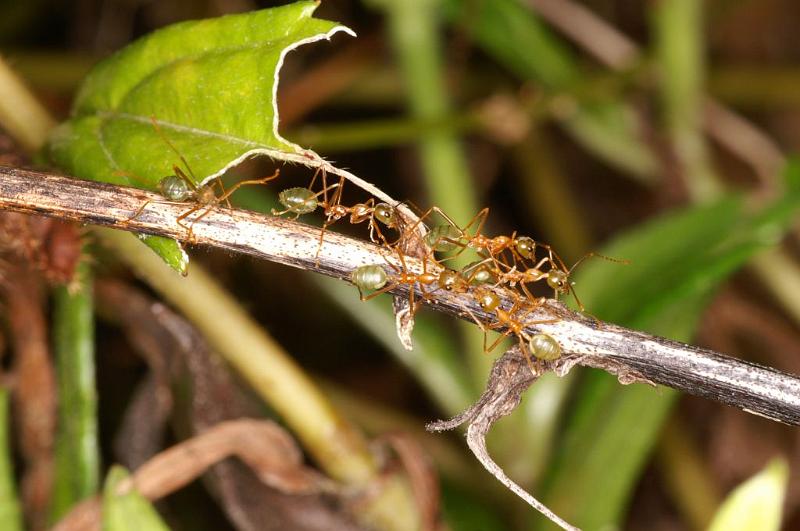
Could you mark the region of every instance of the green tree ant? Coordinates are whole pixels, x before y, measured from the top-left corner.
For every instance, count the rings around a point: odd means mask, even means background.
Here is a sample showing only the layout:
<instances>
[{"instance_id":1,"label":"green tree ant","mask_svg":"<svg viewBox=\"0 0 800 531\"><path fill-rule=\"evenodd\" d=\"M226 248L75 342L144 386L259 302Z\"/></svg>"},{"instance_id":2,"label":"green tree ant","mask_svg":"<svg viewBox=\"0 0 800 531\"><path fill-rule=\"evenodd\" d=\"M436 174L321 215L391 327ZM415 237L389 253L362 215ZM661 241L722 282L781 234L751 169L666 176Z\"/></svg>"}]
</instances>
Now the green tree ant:
<instances>
[{"instance_id":1,"label":"green tree ant","mask_svg":"<svg viewBox=\"0 0 800 531\"><path fill-rule=\"evenodd\" d=\"M311 182L307 188L295 187L284 190L279 193L279 202L286 208L282 211L272 211L273 215L280 215L290 212L295 215L295 219L301 215L310 213L321 207L324 211L326 217L321 230L319 244L315 257L318 261L324 241L324 236L328 227L337 221L348 216L351 224L358 224L368 220L370 240L376 243L389 244L380 228L380 223L391 228L397 226L399 217L395 208L386 203L376 203L373 197L362 203L358 203L350 207L341 204L341 200L344 183L344 177L340 177L339 182L328 186L327 181L327 172L320 166L315 172ZM318 192L313 192L313 186L319 174L322 175L322 190ZM328 192L336 188L331 201L329 200Z\"/></svg>"},{"instance_id":2,"label":"green tree ant","mask_svg":"<svg viewBox=\"0 0 800 531\"><path fill-rule=\"evenodd\" d=\"M435 226L425 235L425 243L435 252L450 252L459 249L447 259L456 258L468 248L472 248L481 256L493 259L511 267L502 255L506 251L510 251L512 255L512 264L515 266L526 259L530 260L535 258L535 250L540 244L528 236L517 236L515 231L511 236L502 235L494 237L489 237L481 233L489 213L489 208L484 208L469 221L465 227L461 228L439 207L433 206L420 216L420 222L435 213L442 217L447 223ZM469 234L468 230L477 223L475 234Z\"/></svg>"},{"instance_id":3,"label":"green tree ant","mask_svg":"<svg viewBox=\"0 0 800 531\"><path fill-rule=\"evenodd\" d=\"M500 296L485 287L475 291L472 295L483 311L494 314L496 320L486 325L480 322L472 313L468 312L472 318L484 333L484 351L489 353L506 337L513 334L517 337L521 349L532 372L535 372L530 356L546 360L550 358L555 359L560 355L560 346L551 336L544 334L528 335L525 330L526 326L541 324L551 324L559 321L556 319L542 320L530 322L525 322L525 318L544 302L540 298L520 315L518 315L522 307L519 297L515 296L514 302L509 310L504 310L500 305ZM487 347L488 330L505 329L495 341Z\"/></svg>"},{"instance_id":4,"label":"green tree ant","mask_svg":"<svg viewBox=\"0 0 800 531\"><path fill-rule=\"evenodd\" d=\"M159 126L155 118L151 116L151 122L155 130L160 137L179 158L188 172L188 176L178 165L172 165L173 174L162 178L158 184L159 193L171 202L180 203L194 202L193 206L179 215L176 219L176 223L187 230L187 240L192 244L195 240L193 230L194 224L203 218L220 203L225 202L230 209L229 197L241 187L246 185L265 184L279 177L280 170L276 169L273 174L262 178L241 181L235 184L231 189L226 191L219 175L212 183L197 187L195 183L199 181L192 171L190 166L185 158L165 135ZM127 221L136 219L153 200L149 200L142 204L139 208ZM190 225L184 222L190 215L202 210L202 212L191 220ZM215 185L220 187L221 195L217 195Z\"/></svg>"},{"instance_id":5,"label":"green tree ant","mask_svg":"<svg viewBox=\"0 0 800 531\"><path fill-rule=\"evenodd\" d=\"M380 274L386 275L385 270L380 266L363 266L355 270L351 275L351 281L358 287L361 300L366 301L392 290L401 285L409 285L409 304L412 316L417 310L415 285L418 285L422 298L429 300L430 293L425 286L437 285L433 291L440 288L451 289L454 284L464 282L455 272L446 269L438 273L428 271L428 260L422 260L423 270L420 274L410 272L402 252L395 246L389 246L397 255L400 266L395 265L387 260L387 264L393 271L392 279L380 279ZM376 272L373 267L381 268L381 273ZM363 291L373 291L369 295L365 295ZM375 288L380 282L381 286Z\"/></svg>"}]
</instances>

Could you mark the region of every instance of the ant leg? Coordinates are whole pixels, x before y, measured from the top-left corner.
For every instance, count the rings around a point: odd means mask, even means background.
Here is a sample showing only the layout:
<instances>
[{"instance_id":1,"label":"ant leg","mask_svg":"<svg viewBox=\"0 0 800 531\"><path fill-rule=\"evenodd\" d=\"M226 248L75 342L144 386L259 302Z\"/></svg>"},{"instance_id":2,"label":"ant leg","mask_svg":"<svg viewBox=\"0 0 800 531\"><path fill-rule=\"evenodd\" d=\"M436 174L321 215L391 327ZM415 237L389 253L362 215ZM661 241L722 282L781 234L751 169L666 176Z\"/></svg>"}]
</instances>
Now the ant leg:
<instances>
[{"instance_id":1,"label":"ant leg","mask_svg":"<svg viewBox=\"0 0 800 531\"><path fill-rule=\"evenodd\" d=\"M227 207L231 210L232 206L229 200L229 193L227 193L223 182L221 176L218 175L215 179L216 183L220 189L221 195L218 202L225 202Z\"/></svg>"},{"instance_id":2,"label":"ant leg","mask_svg":"<svg viewBox=\"0 0 800 531\"><path fill-rule=\"evenodd\" d=\"M521 351L524 357L529 369L534 377L536 377L537 373L536 369L532 360L532 356L524 342L523 337L519 336L518 338L520 351ZM536 362L538 366L539 364L540 360L537 358Z\"/></svg>"},{"instance_id":3,"label":"ant leg","mask_svg":"<svg viewBox=\"0 0 800 531\"><path fill-rule=\"evenodd\" d=\"M388 284L382 288L378 290L374 291L368 295L364 296L362 292L361 296L361 301L368 301L384 293L386 293L398 287L400 284L394 283L392 284Z\"/></svg>"},{"instance_id":4,"label":"ant leg","mask_svg":"<svg viewBox=\"0 0 800 531\"><path fill-rule=\"evenodd\" d=\"M121 223L126 224L134 220L140 216L148 205L154 201L149 199L148 199L141 205L133 215L129 217Z\"/></svg>"},{"instance_id":5,"label":"ant leg","mask_svg":"<svg viewBox=\"0 0 800 531\"><path fill-rule=\"evenodd\" d=\"M149 186L144 178L134 173L123 170L114 170L111 174L117 177L125 177L129 182L125 184L136 186L138 188L149 188Z\"/></svg>"},{"instance_id":6,"label":"ant leg","mask_svg":"<svg viewBox=\"0 0 800 531\"><path fill-rule=\"evenodd\" d=\"M317 250L315 254L315 263L318 267L320 262L319 255L324 243L324 236L328 227L337 221L333 216L333 208L341 203L341 198L345 178L341 176L338 184L329 188L327 185L327 173L323 170L322 174L323 190L323 198L322 205L326 212L326 218L321 228L319 242ZM334 192L332 205L328 203L327 191L335 186L338 189Z\"/></svg>"},{"instance_id":7,"label":"ant leg","mask_svg":"<svg viewBox=\"0 0 800 531\"><path fill-rule=\"evenodd\" d=\"M501 342L511 334L511 330L507 330L501 334L487 349L485 344L486 340L486 335L484 338L484 352L488 354L492 352Z\"/></svg>"},{"instance_id":8,"label":"ant leg","mask_svg":"<svg viewBox=\"0 0 800 531\"><path fill-rule=\"evenodd\" d=\"M188 225L183 222L188 216L204 207L204 205L196 205L186 211L176 218L176 223L182 227L187 230L187 241L192 244L196 241L194 237L193 231L193 227L194 221L192 221L191 225Z\"/></svg>"},{"instance_id":9,"label":"ant leg","mask_svg":"<svg viewBox=\"0 0 800 531\"><path fill-rule=\"evenodd\" d=\"M197 188L194 183L199 181L192 171L190 166L185 158L182 154L176 147L167 137L159 125L155 116L151 116L150 120L156 132L160 137L179 158L192 178L191 180L186 177L182 170L176 166L173 166L173 171L175 171L177 176L181 176L191 183L193 189L196 190ZM182 175L178 175L179 172Z\"/></svg>"},{"instance_id":10,"label":"ant leg","mask_svg":"<svg viewBox=\"0 0 800 531\"><path fill-rule=\"evenodd\" d=\"M257 179L246 180L238 182L221 196L217 199L217 203L224 201L227 202L229 197L240 188L244 186L265 184L279 177L280 171L278 168L272 175ZM228 201L228 205L230 209L230 204Z\"/></svg>"}]
</instances>

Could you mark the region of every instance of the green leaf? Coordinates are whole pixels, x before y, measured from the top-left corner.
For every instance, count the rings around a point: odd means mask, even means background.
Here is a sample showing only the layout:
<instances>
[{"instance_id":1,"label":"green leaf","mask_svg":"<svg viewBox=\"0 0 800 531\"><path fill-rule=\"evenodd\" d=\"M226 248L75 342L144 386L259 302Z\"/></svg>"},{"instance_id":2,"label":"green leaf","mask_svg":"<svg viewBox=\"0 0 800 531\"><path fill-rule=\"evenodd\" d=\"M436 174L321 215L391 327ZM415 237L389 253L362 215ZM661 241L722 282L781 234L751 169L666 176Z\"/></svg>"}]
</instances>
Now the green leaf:
<instances>
[{"instance_id":1,"label":"green leaf","mask_svg":"<svg viewBox=\"0 0 800 531\"><path fill-rule=\"evenodd\" d=\"M709 527L709 531L748 531L756 529L762 531L778 531L780 528L782 509L788 483L789 471L788 465L784 459L778 458L773 460L760 472L735 489L722 504Z\"/></svg>"},{"instance_id":2,"label":"green leaf","mask_svg":"<svg viewBox=\"0 0 800 531\"><path fill-rule=\"evenodd\" d=\"M134 490L124 494L119 494L120 484L130 477L127 471L119 465L115 465L109 471L104 488L102 510L102 530L107 531L169 531L167 527L149 501Z\"/></svg>"},{"instance_id":3,"label":"green leaf","mask_svg":"<svg viewBox=\"0 0 800 531\"><path fill-rule=\"evenodd\" d=\"M585 265L576 281L576 287L589 312L605 320L685 341L691 338L701 313L718 285L757 251L774 246L790 224L800 204L800 194L795 186L782 198L756 214L748 213L741 198L731 196L707 206L694 207L665 216L638 228L619 238L602 252L608 256L631 259L628 266L597 259ZM678 394L668 389L655 389L642 385L621 387L615 379L604 373L593 371L586 374L562 442L549 471L544 497L547 504L569 522L589 530L620 523L633 488L657 438L661 426Z\"/></svg>"},{"instance_id":4,"label":"green leaf","mask_svg":"<svg viewBox=\"0 0 800 531\"><path fill-rule=\"evenodd\" d=\"M461 0L446 0L443 4L444 11L454 24L462 25L477 44L499 63L521 78L535 80L555 94L585 91L587 82L576 59L562 39L556 37L531 9L518 0L496 0L481 2ZM589 104L577 100L572 112L560 113L557 117L567 131L592 152L644 181L652 181L657 170L656 163L648 149L641 141L640 126L633 108L615 98Z\"/></svg>"},{"instance_id":5,"label":"green leaf","mask_svg":"<svg viewBox=\"0 0 800 531\"><path fill-rule=\"evenodd\" d=\"M83 178L156 190L161 179L174 173L173 167L178 166L198 185L202 185L248 157L263 154L276 159L307 163L313 154L279 136L276 92L280 67L287 53L303 44L329 38L338 31L353 34L347 27L311 17L319 2L302 1L281 7L205 20L184 22L167 27L142 38L97 65L87 77L75 101L70 120L58 127L50 137L49 152L54 162L73 175ZM169 243L146 236L146 241L174 268L185 271L186 259L176 242Z\"/></svg>"}]
</instances>

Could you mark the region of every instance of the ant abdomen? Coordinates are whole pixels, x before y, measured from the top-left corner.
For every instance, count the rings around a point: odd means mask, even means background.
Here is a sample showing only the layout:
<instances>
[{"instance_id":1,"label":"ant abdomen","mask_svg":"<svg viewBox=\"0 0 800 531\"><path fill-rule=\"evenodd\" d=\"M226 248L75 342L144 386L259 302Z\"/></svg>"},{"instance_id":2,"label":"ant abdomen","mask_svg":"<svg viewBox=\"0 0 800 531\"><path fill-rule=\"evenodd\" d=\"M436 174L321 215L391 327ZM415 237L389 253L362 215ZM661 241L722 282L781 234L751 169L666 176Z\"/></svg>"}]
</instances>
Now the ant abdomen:
<instances>
[{"instance_id":1,"label":"ant abdomen","mask_svg":"<svg viewBox=\"0 0 800 531\"><path fill-rule=\"evenodd\" d=\"M425 242L432 250L440 252L449 252L463 246L460 245L462 234L457 228L451 225L439 225L432 228L424 237Z\"/></svg>"},{"instance_id":2,"label":"ant abdomen","mask_svg":"<svg viewBox=\"0 0 800 531\"><path fill-rule=\"evenodd\" d=\"M175 175L171 175L161 179L159 182L159 191L164 197L171 201L182 202L187 200L191 196L193 192L189 187L185 180Z\"/></svg>"},{"instance_id":3,"label":"ant abdomen","mask_svg":"<svg viewBox=\"0 0 800 531\"><path fill-rule=\"evenodd\" d=\"M552 361L558 359L561 355L561 348L559 344L551 335L541 333L543 334L537 334L531 337L528 343L529 351L535 358L547 361Z\"/></svg>"},{"instance_id":4,"label":"ant abdomen","mask_svg":"<svg viewBox=\"0 0 800 531\"><path fill-rule=\"evenodd\" d=\"M366 291L372 291L380 289L386 285L388 278L385 270L379 265L374 265L361 266L353 270L350 276L351 281L359 290L362 294Z\"/></svg>"},{"instance_id":5,"label":"ant abdomen","mask_svg":"<svg viewBox=\"0 0 800 531\"><path fill-rule=\"evenodd\" d=\"M296 187L283 190L279 194L278 200L288 211L298 215L302 215L310 213L316 210L319 205L319 202L314 192L308 188Z\"/></svg>"},{"instance_id":6,"label":"ant abdomen","mask_svg":"<svg viewBox=\"0 0 800 531\"><path fill-rule=\"evenodd\" d=\"M468 283L473 285L488 284L493 284L497 282L497 277L485 260L481 260L470 263L462 269L461 274L462 278Z\"/></svg>"}]
</instances>

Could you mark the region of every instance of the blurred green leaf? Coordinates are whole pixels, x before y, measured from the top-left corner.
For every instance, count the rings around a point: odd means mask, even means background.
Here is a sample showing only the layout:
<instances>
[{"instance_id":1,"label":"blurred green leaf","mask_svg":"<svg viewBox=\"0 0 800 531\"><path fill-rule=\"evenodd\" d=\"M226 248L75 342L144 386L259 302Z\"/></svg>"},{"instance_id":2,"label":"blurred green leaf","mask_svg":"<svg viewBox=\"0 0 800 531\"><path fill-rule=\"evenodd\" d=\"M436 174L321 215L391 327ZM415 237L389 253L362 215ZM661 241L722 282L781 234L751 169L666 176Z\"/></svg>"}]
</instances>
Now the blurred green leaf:
<instances>
[{"instance_id":1,"label":"blurred green leaf","mask_svg":"<svg viewBox=\"0 0 800 531\"><path fill-rule=\"evenodd\" d=\"M13 464L9 442L9 394L7 389L0 387L0 529L7 531L17 531L23 529L22 520L13 470Z\"/></svg>"},{"instance_id":2,"label":"blurred green leaf","mask_svg":"<svg viewBox=\"0 0 800 531\"><path fill-rule=\"evenodd\" d=\"M761 471L735 489L722 504L710 526L708 531L778 531L780 527L783 504L788 484L789 472L788 463L783 459L779 458L773 460Z\"/></svg>"},{"instance_id":3,"label":"blurred green leaf","mask_svg":"<svg viewBox=\"0 0 800 531\"><path fill-rule=\"evenodd\" d=\"M441 493L442 499L442 510L444 518L449 528L453 531L502 531L508 529L508 525L486 506L484 500L476 499L451 482L443 480Z\"/></svg>"},{"instance_id":4,"label":"blurred green leaf","mask_svg":"<svg viewBox=\"0 0 800 531\"><path fill-rule=\"evenodd\" d=\"M121 483L130 477L128 473L123 467L116 465L110 469L105 483L102 506L102 527L104 531L169 531L168 527L162 520L149 501L140 495L137 491L133 490L125 494L118 494Z\"/></svg>"},{"instance_id":5,"label":"blurred green leaf","mask_svg":"<svg viewBox=\"0 0 800 531\"><path fill-rule=\"evenodd\" d=\"M364 303L360 302L355 289L338 281L325 278L315 278L315 283L347 313L355 320L413 373L416 379L426 390L435 401L442 411L449 415L455 415L467 408L474 399L475 391L471 386L465 365L458 349L443 331L440 322L435 318L440 316L417 315L413 335L414 349L409 351L404 348L396 336L395 322L390 297L384 297Z\"/></svg>"},{"instance_id":6,"label":"blurred green leaf","mask_svg":"<svg viewBox=\"0 0 800 531\"><path fill-rule=\"evenodd\" d=\"M520 78L535 80L554 93L572 91L581 87L584 91L586 82L577 62L567 46L548 29L533 12L518 0L494 0L490 1L446 0L444 4L445 12L452 22L464 28L482 49ZM638 120L632 107L609 97L606 101L587 104L575 100L572 110L558 114L562 125L589 150L630 173L646 180L651 180L656 171L656 163L648 148L643 144Z\"/></svg>"},{"instance_id":7,"label":"blurred green leaf","mask_svg":"<svg viewBox=\"0 0 800 531\"><path fill-rule=\"evenodd\" d=\"M646 224L617 239L602 252L608 256L631 259L630 266L595 260L583 269L577 279L577 288L589 311L602 319L680 340L689 341L702 311L718 285L757 251L774 246L791 223L800 204L800 193L796 187L782 198L758 213L748 213L740 197L727 197L707 206L689 208ZM617 524L624 513L632 489L653 447L662 424L677 394L669 389L655 389L642 385L621 387L614 378L604 373L593 371L586 374L562 442L549 471L545 499L549 506L571 523L589 529Z\"/></svg>"},{"instance_id":8,"label":"blurred green leaf","mask_svg":"<svg viewBox=\"0 0 800 531\"><path fill-rule=\"evenodd\" d=\"M302 44L327 38L340 31L351 32L347 28L332 22L311 18L318 2L302 1L286 6L205 20L179 23L152 33L98 64L87 77L74 103L71 118L55 130L50 139L49 154L58 166L77 177L156 190L162 177L174 174L173 166L179 165L197 185L205 183L247 157L262 153L284 161L290 154L296 158L304 150L280 137L275 96L280 66L286 53ZM165 243L161 238L159 243L150 245L174 268L184 272L187 261L175 242ZM187 160L185 165L169 143Z\"/></svg>"}]
</instances>

